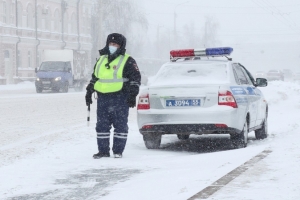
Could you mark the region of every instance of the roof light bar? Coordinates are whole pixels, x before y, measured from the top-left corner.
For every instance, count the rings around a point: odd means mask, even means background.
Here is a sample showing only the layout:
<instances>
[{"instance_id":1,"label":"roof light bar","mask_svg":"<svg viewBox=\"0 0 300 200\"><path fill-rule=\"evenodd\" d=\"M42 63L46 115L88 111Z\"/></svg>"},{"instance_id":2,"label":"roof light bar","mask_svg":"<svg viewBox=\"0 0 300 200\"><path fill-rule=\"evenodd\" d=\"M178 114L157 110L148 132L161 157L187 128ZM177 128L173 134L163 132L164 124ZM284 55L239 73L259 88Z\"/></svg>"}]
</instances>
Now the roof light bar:
<instances>
[{"instance_id":1,"label":"roof light bar","mask_svg":"<svg viewBox=\"0 0 300 200\"><path fill-rule=\"evenodd\" d=\"M208 57L206 56L227 56L231 54L233 50L233 48L229 47L219 47L217 48L196 49L190 49L174 50L170 51L171 59L172 60L178 58L187 57L204 56Z\"/></svg>"},{"instance_id":2,"label":"roof light bar","mask_svg":"<svg viewBox=\"0 0 300 200\"><path fill-rule=\"evenodd\" d=\"M230 55L232 53L233 49L234 48L228 47L223 47L219 48L207 48L206 51L206 55L212 55L210 56L219 55L223 56L226 55Z\"/></svg>"}]
</instances>

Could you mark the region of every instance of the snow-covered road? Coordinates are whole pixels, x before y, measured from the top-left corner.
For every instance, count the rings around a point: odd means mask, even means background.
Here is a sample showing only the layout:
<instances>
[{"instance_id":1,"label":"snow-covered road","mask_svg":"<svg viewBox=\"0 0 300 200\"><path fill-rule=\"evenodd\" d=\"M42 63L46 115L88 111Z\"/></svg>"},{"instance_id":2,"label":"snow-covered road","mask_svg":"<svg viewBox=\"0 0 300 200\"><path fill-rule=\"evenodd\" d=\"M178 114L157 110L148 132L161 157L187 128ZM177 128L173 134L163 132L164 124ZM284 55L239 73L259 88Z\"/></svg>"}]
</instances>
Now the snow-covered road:
<instances>
[{"instance_id":1,"label":"snow-covered road","mask_svg":"<svg viewBox=\"0 0 300 200\"><path fill-rule=\"evenodd\" d=\"M163 136L161 150L150 150L146 149L136 123L136 109L130 109L129 124L130 132L123 159L105 158L97 160L92 159L92 155L97 152L96 137L94 128L96 120L96 106L94 102L91 107L91 127L86 126L86 108L83 93L72 92L65 94L48 93L36 94L34 85L30 83L13 86L0 86L0 199L150 199L188 199L220 178L266 149L272 151L269 155L208 198L213 199L300 199L300 173L298 169L300 162L300 97L300 85L295 83L281 82L271 82L267 88L262 88L269 105L269 138L262 141L256 141L253 132L249 134L250 139L247 149L233 149L228 135L212 136L193 136L187 141L179 141L175 135Z\"/></svg>"}]
</instances>

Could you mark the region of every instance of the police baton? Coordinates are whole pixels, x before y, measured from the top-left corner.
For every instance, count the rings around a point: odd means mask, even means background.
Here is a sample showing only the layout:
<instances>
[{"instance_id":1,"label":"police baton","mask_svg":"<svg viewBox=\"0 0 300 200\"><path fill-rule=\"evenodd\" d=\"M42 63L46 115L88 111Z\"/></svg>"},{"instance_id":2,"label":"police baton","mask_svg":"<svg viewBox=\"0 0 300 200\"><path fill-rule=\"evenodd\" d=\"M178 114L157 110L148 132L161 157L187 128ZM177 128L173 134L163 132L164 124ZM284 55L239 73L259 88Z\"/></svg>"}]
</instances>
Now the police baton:
<instances>
[{"instance_id":1,"label":"police baton","mask_svg":"<svg viewBox=\"0 0 300 200\"><path fill-rule=\"evenodd\" d=\"M89 126L90 118L90 104L88 104L88 107L87 112L88 110L87 115L87 126Z\"/></svg>"}]
</instances>

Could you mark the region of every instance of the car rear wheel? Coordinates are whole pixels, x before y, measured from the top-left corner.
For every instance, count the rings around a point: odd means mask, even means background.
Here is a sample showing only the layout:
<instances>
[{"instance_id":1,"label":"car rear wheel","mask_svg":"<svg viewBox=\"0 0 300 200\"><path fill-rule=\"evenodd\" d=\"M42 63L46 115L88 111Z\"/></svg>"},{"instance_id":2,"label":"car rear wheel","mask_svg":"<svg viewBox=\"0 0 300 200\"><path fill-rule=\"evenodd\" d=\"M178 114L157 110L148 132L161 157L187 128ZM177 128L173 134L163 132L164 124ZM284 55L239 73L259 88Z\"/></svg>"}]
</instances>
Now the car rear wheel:
<instances>
[{"instance_id":1,"label":"car rear wheel","mask_svg":"<svg viewBox=\"0 0 300 200\"><path fill-rule=\"evenodd\" d=\"M43 89L42 88L38 88L37 86L36 91L38 93L42 93Z\"/></svg>"},{"instance_id":2,"label":"car rear wheel","mask_svg":"<svg viewBox=\"0 0 300 200\"><path fill-rule=\"evenodd\" d=\"M261 140L259 139L264 139L268 137L268 127L267 118L266 118L263 123L261 128L256 130L255 131L255 135L256 139Z\"/></svg>"},{"instance_id":3,"label":"car rear wheel","mask_svg":"<svg viewBox=\"0 0 300 200\"><path fill-rule=\"evenodd\" d=\"M178 139L182 140L186 140L190 138L189 137L190 135L177 134Z\"/></svg>"},{"instance_id":4,"label":"car rear wheel","mask_svg":"<svg viewBox=\"0 0 300 200\"><path fill-rule=\"evenodd\" d=\"M146 147L149 149L157 149L159 148L161 143L161 139L162 135L160 134L155 134L151 133L153 134L144 134L143 137L144 142Z\"/></svg>"},{"instance_id":5,"label":"car rear wheel","mask_svg":"<svg viewBox=\"0 0 300 200\"><path fill-rule=\"evenodd\" d=\"M243 148L247 147L248 137L248 124L247 119L244 124L244 126L242 132L238 134L232 134L231 136L231 140L235 148Z\"/></svg>"}]
</instances>

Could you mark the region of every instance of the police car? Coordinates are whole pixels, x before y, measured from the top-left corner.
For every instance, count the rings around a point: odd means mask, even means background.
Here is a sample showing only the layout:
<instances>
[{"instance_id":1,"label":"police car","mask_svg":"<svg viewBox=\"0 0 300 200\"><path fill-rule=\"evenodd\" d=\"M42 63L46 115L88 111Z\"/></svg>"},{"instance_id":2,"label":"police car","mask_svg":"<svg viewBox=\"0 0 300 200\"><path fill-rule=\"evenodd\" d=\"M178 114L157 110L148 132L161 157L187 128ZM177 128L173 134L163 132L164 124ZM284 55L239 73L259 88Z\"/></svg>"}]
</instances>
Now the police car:
<instances>
[{"instance_id":1,"label":"police car","mask_svg":"<svg viewBox=\"0 0 300 200\"><path fill-rule=\"evenodd\" d=\"M177 134L177 137L182 140L188 139L191 134L229 134L233 145L237 148L246 147L248 139L248 132L255 131L256 139L263 139L267 137L267 130L268 104L262 93L258 88L267 86L267 80L263 78L254 79L250 72L241 64L232 60L228 56L232 53L233 49L229 47L223 47L219 48L194 49L174 50L170 52L171 61L163 65L153 79L144 90L140 92L137 109L137 118L139 130L143 137L145 145L148 149L155 149L160 147L162 134Z\"/></svg>"}]
</instances>

